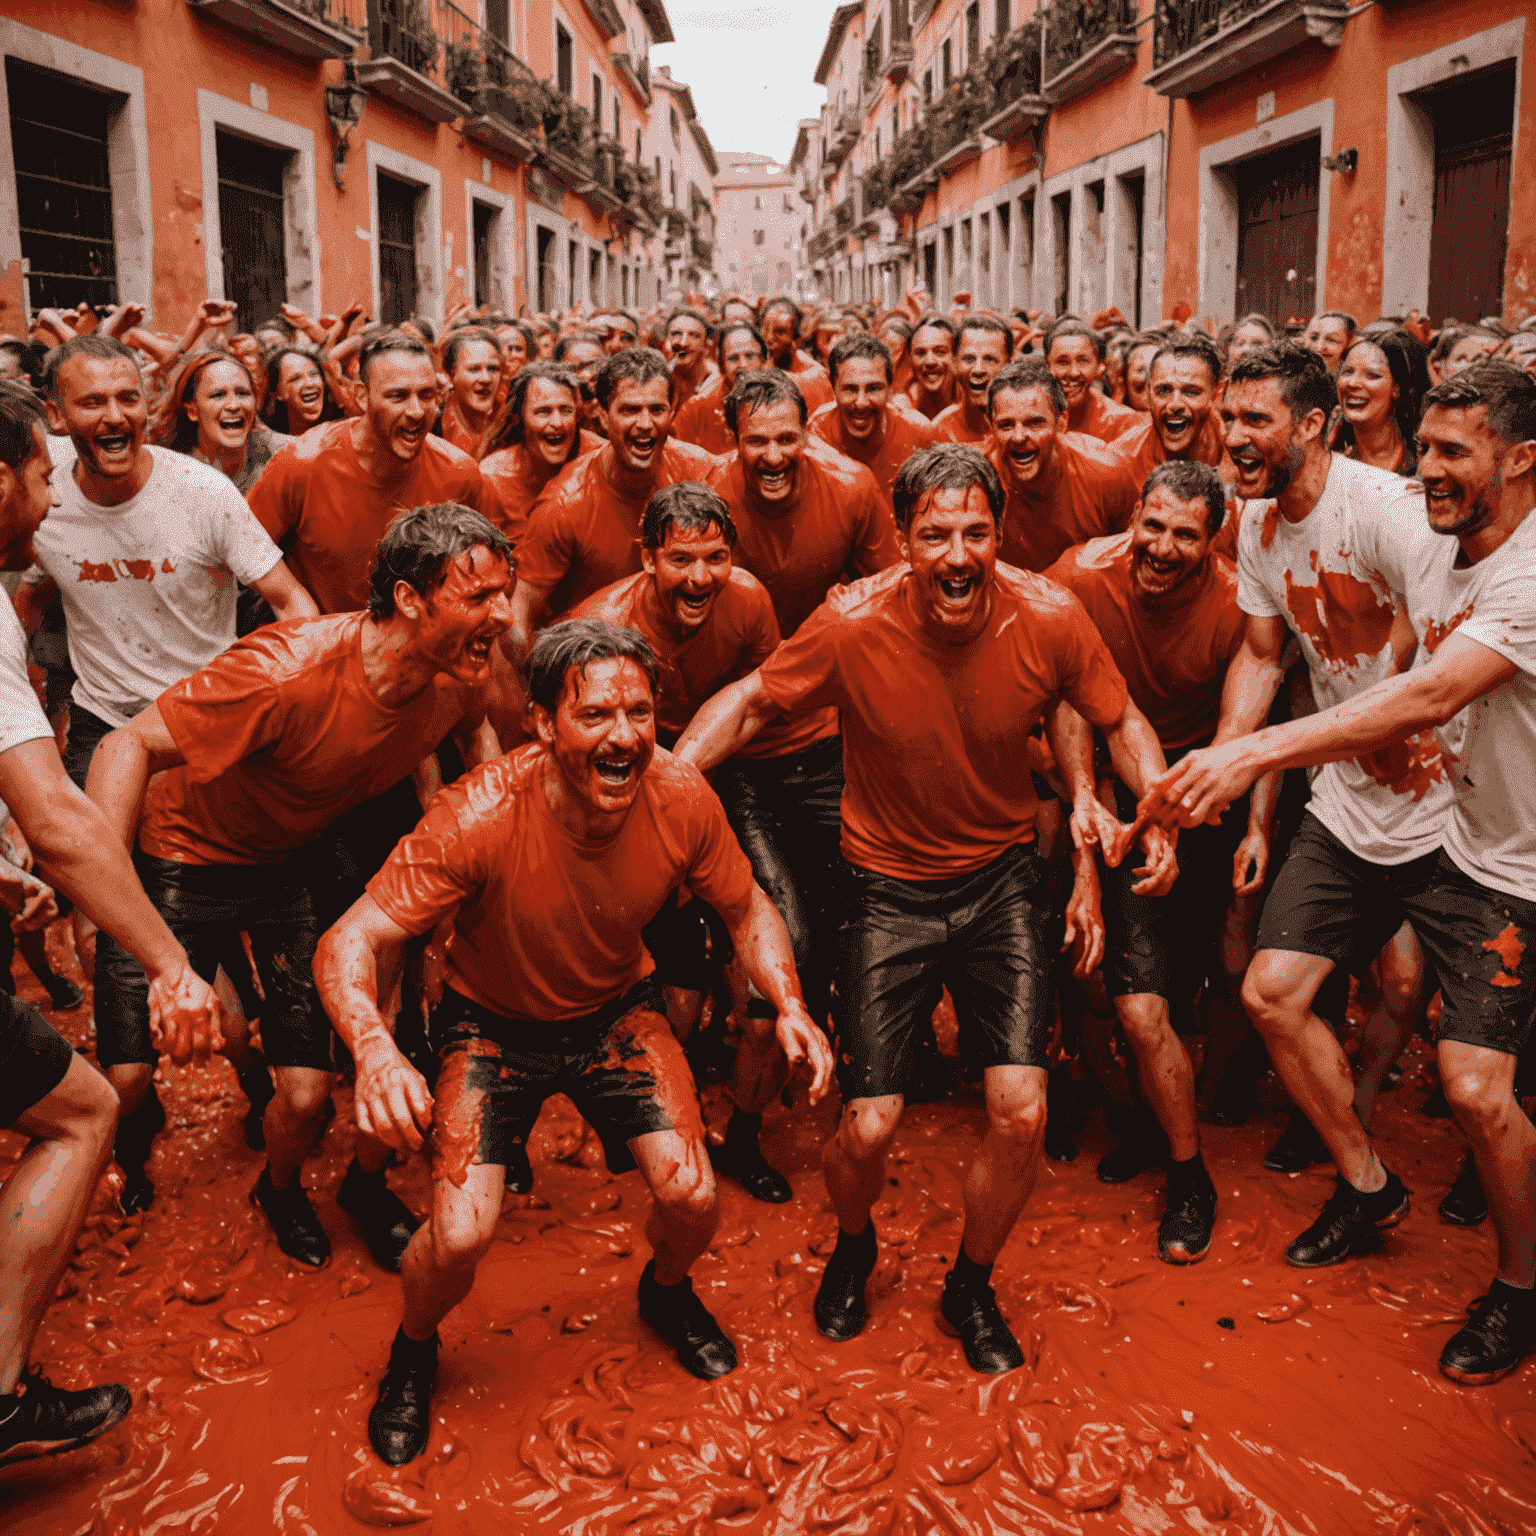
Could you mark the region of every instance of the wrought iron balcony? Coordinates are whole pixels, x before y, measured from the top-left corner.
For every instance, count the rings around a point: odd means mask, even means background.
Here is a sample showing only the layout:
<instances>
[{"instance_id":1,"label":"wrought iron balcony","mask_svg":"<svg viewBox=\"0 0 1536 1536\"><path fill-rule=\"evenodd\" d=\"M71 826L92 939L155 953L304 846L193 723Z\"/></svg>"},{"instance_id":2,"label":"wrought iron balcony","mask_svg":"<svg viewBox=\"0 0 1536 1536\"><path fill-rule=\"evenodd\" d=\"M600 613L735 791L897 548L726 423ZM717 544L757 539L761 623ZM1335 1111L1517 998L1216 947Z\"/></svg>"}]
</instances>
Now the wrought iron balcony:
<instances>
[{"instance_id":1,"label":"wrought iron balcony","mask_svg":"<svg viewBox=\"0 0 1536 1536\"><path fill-rule=\"evenodd\" d=\"M1167 97L1188 97L1314 40L1329 48L1340 45L1347 0L1208 0L1157 0L1154 51L1155 68L1143 83Z\"/></svg>"},{"instance_id":2,"label":"wrought iron balcony","mask_svg":"<svg viewBox=\"0 0 1536 1536\"><path fill-rule=\"evenodd\" d=\"M1077 98L1133 66L1140 43L1135 29L1139 18L1139 0L1056 0L1049 13L1042 93L1057 106Z\"/></svg>"},{"instance_id":3,"label":"wrought iron balcony","mask_svg":"<svg viewBox=\"0 0 1536 1536\"><path fill-rule=\"evenodd\" d=\"M981 124L981 132L1001 142L1014 143L1038 127L1048 114L1050 103L1041 90L1041 20L1036 17L996 42L981 62L983 75L992 82L994 113Z\"/></svg>"},{"instance_id":4,"label":"wrought iron balcony","mask_svg":"<svg viewBox=\"0 0 1536 1536\"><path fill-rule=\"evenodd\" d=\"M432 122L447 123L463 115L466 101L456 94L448 74L464 50L484 52L481 29L447 0L368 0L370 58L357 66L358 81L372 93Z\"/></svg>"},{"instance_id":5,"label":"wrought iron balcony","mask_svg":"<svg viewBox=\"0 0 1536 1536\"><path fill-rule=\"evenodd\" d=\"M893 39L888 51L884 66L884 77L894 86L901 86L910 75L914 59L913 47L910 39L897 41Z\"/></svg>"},{"instance_id":6,"label":"wrought iron balcony","mask_svg":"<svg viewBox=\"0 0 1536 1536\"><path fill-rule=\"evenodd\" d=\"M350 58L369 27L366 0L187 0L195 15L210 17L254 37L288 55L307 59Z\"/></svg>"},{"instance_id":7,"label":"wrought iron balcony","mask_svg":"<svg viewBox=\"0 0 1536 1536\"><path fill-rule=\"evenodd\" d=\"M627 51L611 54L611 61L614 66L625 78L640 97L649 104L651 100L648 58L643 55L636 62Z\"/></svg>"}]
</instances>

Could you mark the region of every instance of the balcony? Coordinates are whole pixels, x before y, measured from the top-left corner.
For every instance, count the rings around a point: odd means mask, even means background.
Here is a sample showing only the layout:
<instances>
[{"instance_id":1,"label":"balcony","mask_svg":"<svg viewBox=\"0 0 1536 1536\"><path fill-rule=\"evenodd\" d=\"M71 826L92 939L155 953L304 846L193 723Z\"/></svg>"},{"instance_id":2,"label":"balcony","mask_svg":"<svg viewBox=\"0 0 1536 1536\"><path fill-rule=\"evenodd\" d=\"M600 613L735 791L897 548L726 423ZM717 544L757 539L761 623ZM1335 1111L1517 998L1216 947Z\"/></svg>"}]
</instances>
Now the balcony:
<instances>
[{"instance_id":1,"label":"balcony","mask_svg":"<svg viewBox=\"0 0 1536 1536\"><path fill-rule=\"evenodd\" d=\"M844 237L852 231L856 218L855 200L851 194L837 205L832 214L837 237Z\"/></svg>"},{"instance_id":2,"label":"balcony","mask_svg":"<svg viewBox=\"0 0 1536 1536\"><path fill-rule=\"evenodd\" d=\"M286 55L311 60L350 58L367 30L366 0L186 0L194 15L209 17L256 38Z\"/></svg>"},{"instance_id":3,"label":"balcony","mask_svg":"<svg viewBox=\"0 0 1536 1536\"><path fill-rule=\"evenodd\" d=\"M368 0L368 17L370 58L357 65L357 79L369 92L433 123L448 123L463 115L464 103L447 85L444 42L462 30L475 35L480 29L445 0L428 5L418 0Z\"/></svg>"},{"instance_id":4,"label":"balcony","mask_svg":"<svg viewBox=\"0 0 1536 1536\"><path fill-rule=\"evenodd\" d=\"M857 144L862 128L862 120L856 109L846 108L836 117L829 152L829 164L840 164Z\"/></svg>"},{"instance_id":5,"label":"balcony","mask_svg":"<svg viewBox=\"0 0 1536 1536\"><path fill-rule=\"evenodd\" d=\"M643 55L636 61L626 52L611 54L611 62L639 97L648 105L652 101L649 74L649 59Z\"/></svg>"},{"instance_id":6,"label":"balcony","mask_svg":"<svg viewBox=\"0 0 1536 1536\"><path fill-rule=\"evenodd\" d=\"M1133 66L1140 43L1135 29L1139 13L1138 0L1059 0L1051 9L1046 40L1046 58L1041 92L1056 106L1080 97Z\"/></svg>"},{"instance_id":7,"label":"balcony","mask_svg":"<svg viewBox=\"0 0 1536 1536\"><path fill-rule=\"evenodd\" d=\"M619 207L611 215L615 222L625 227L638 229L648 238L663 221L665 213L664 202L659 183L649 167L620 158L615 165L615 191L621 200Z\"/></svg>"},{"instance_id":8,"label":"balcony","mask_svg":"<svg viewBox=\"0 0 1536 1536\"><path fill-rule=\"evenodd\" d=\"M993 114L981 123L980 132L1002 143L1016 143L1038 128L1049 113L1050 103L1041 90L1041 24L1037 17L999 40L982 60L982 74L993 82Z\"/></svg>"},{"instance_id":9,"label":"balcony","mask_svg":"<svg viewBox=\"0 0 1536 1536\"><path fill-rule=\"evenodd\" d=\"M1169 98L1190 97L1313 40L1331 49L1340 46L1346 5L1343 0L1308 3L1304 0L1158 0L1155 25L1154 70L1143 81L1153 90Z\"/></svg>"},{"instance_id":10,"label":"balcony","mask_svg":"<svg viewBox=\"0 0 1536 1536\"><path fill-rule=\"evenodd\" d=\"M909 39L900 41L892 40L884 66L884 76L893 86L900 87L908 78L912 68L914 56L911 41Z\"/></svg>"}]
</instances>

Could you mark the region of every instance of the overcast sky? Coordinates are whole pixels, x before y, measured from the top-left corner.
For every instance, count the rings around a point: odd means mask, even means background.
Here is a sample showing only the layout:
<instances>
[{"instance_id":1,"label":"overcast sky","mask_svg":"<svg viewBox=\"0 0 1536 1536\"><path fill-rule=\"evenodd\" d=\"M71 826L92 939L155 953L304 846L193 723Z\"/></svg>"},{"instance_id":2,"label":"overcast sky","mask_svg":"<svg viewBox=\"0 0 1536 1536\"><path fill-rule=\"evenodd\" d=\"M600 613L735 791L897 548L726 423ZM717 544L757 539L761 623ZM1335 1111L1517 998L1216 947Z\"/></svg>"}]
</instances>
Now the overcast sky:
<instances>
[{"instance_id":1,"label":"overcast sky","mask_svg":"<svg viewBox=\"0 0 1536 1536\"><path fill-rule=\"evenodd\" d=\"M668 13L677 42L652 49L652 66L669 65L674 76L690 86L699 116L716 150L760 153L786 160L792 152L798 118L817 115L826 92L812 80L836 0L791 0L787 3L734 3L730 0L668 0Z\"/></svg>"}]
</instances>

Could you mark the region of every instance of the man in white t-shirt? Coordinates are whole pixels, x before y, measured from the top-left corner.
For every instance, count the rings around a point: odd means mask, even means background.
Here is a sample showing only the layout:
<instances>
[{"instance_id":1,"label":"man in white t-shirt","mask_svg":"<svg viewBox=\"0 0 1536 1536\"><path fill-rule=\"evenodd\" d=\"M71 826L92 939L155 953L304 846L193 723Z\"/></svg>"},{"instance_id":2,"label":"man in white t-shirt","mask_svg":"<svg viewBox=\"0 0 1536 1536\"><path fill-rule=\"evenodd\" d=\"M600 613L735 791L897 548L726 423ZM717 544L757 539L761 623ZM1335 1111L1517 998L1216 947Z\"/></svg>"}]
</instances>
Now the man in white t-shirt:
<instances>
[{"instance_id":1,"label":"man in white t-shirt","mask_svg":"<svg viewBox=\"0 0 1536 1536\"><path fill-rule=\"evenodd\" d=\"M30 1141L0 1192L0 1465L83 1443L123 1417L132 1399L119 1384L63 1392L26 1367L31 1345L68 1262L111 1146L119 1106L109 1083L34 1010L8 994L0 994L0 1124ZM48 878L139 957L150 977L155 1036L180 1059L219 1045L219 1008L210 989L199 979L137 882L126 850L100 811L65 777L49 724L28 681L25 639L10 606L0 603L0 791ZM33 560L32 537L54 503L42 410L28 389L0 381L0 569L22 570ZM28 899L14 873L0 870L0 905L14 912Z\"/></svg>"},{"instance_id":2,"label":"man in white t-shirt","mask_svg":"<svg viewBox=\"0 0 1536 1536\"><path fill-rule=\"evenodd\" d=\"M1486 362L1460 372L1428 393L1419 432L1422 494L1413 497L1436 537L1428 544L1404 526L1364 518L1351 529L1351 548L1360 572L1400 592L1420 648L1412 668L1320 713L1192 754L1165 776L1145 805L1153 820L1194 824L1216 813L1261 773L1379 751L1432 727L1439 730L1454 791L1430 877L1402 897L1411 922L1429 955L1445 1002L1438 1034L1439 1069L1448 1100L1472 1148L1500 1245L1497 1277L1441 1353L1440 1370L1459 1383L1483 1384L1507 1374L1536 1343L1536 1133L1513 1094L1516 1061L1536 1019L1536 596L1536 384L1510 363Z\"/></svg>"}]
</instances>

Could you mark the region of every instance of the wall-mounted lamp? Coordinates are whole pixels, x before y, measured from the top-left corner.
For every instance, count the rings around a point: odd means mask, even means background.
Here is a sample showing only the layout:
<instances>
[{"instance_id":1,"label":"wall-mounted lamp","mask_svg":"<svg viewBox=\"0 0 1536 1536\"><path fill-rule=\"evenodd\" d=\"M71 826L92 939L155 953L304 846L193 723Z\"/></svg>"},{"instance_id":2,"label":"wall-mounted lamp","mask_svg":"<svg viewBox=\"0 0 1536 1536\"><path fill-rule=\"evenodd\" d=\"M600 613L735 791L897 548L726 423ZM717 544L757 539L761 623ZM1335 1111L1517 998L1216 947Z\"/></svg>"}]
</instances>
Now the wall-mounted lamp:
<instances>
[{"instance_id":1,"label":"wall-mounted lamp","mask_svg":"<svg viewBox=\"0 0 1536 1536\"><path fill-rule=\"evenodd\" d=\"M358 83L354 63L348 60L341 84L326 86L324 94L326 114L332 131L333 141L332 171L337 190L344 190L345 168L350 130L360 125L369 93Z\"/></svg>"},{"instance_id":2,"label":"wall-mounted lamp","mask_svg":"<svg viewBox=\"0 0 1536 1536\"><path fill-rule=\"evenodd\" d=\"M1358 162L1358 148L1350 147L1335 154L1323 157L1321 163L1323 168L1331 172L1337 172L1351 177L1355 174Z\"/></svg>"}]
</instances>

